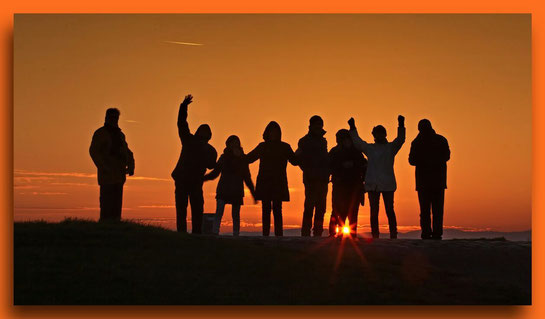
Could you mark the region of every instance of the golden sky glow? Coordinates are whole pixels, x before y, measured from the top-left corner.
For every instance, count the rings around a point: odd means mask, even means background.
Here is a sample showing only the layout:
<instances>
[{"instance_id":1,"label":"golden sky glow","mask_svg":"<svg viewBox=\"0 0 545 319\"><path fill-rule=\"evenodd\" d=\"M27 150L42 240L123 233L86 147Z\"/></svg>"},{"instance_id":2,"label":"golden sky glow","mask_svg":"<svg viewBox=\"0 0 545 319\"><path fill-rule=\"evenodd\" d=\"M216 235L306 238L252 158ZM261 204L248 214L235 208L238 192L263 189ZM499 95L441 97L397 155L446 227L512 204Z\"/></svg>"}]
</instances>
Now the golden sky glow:
<instances>
[{"instance_id":1,"label":"golden sky glow","mask_svg":"<svg viewBox=\"0 0 545 319\"><path fill-rule=\"evenodd\" d=\"M410 143L417 134L417 122L424 117L430 119L435 129L449 140L452 154L449 164L445 211L445 226L465 229L524 230L531 227L531 15L19 15L15 16L14 79L15 220L38 219L58 220L65 217L98 218L98 186L88 150L93 131L102 125L106 108L117 107L121 110L120 124L136 159L136 175L128 180L125 189L123 217L155 222L170 227L174 226L174 187L170 174L178 158L181 145L177 136L176 119L179 103L188 92L195 96L189 111L190 129L195 130L199 124L208 123L214 132L211 143L221 155L228 135L238 134L246 153L260 143L264 126L274 119L282 126L284 140L296 148L298 139L306 134L309 117L316 114L323 116L329 148L335 145L335 131L347 127L346 120L354 116L362 138L371 140L371 128L379 123L385 126L391 139L395 138L397 114L406 116L407 140L397 157L395 168L398 185L395 202L400 232L418 229L418 204L414 184L414 169L407 162ZM284 221L286 228L301 226L304 192L300 168L288 166L288 178L292 201L284 204ZM260 207L247 197L241 212L242 230L257 230L261 222ZM205 212L214 213L216 181L205 184ZM369 227L369 206L360 207L359 226L366 232ZM224 217L225 226L231 225L229 206ZM386 216L381 206L380 223L386 225ZM257 174L257 164L251 164L254 181ZM328 198L327 223L332 204Z\"/></svg>"}]
</instances>

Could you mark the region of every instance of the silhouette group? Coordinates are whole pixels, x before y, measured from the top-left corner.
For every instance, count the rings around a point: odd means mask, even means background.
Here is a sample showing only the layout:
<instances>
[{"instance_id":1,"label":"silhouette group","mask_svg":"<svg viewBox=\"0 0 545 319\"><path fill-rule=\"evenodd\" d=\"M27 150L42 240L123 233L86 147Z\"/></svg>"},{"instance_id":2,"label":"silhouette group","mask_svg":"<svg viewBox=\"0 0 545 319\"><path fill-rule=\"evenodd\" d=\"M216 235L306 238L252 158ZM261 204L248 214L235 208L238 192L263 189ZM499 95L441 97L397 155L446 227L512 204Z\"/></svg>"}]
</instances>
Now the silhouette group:
<instances>
[{"instance_id":1,"label":"silhouette group","mask_svg":"<svg viewBox=\"0 0 545 319\"><path fill-rule=\"evenodd\" d=\"M282 141L281 126L272 120L263 131L263 141L247 154L243 150L239 136L232 135L227 138L224 152L217 160L217 151L208 143L213 133L207 124L200 125L192 134L187 123L188 108L194 98L188 94L180 105L177 122L178 132L182 147L178 162L172 173L175 185L176 227L179 232L187 232L187 206L191 205L192 234L203 233L203 182L219 178L216 191L216 210L212 233L218 234L226 205L231 204L234 237L240 234L240 212L243 201L245 183L256 203L261 200L262 212L262 235L269 237L272 211L275 236L283 236L282 202L290 200L286 169L288 162L302 169L305 195L301 232L301 236L322 236L329 181L332 183L332 211L328 231L330 236L336 236L340 230L346 229L351 237L356 237L359 205L364 206L366 192L369 199L372 238L380 237L378 218L381 194L388 219L390 238L397 239L397 222L394 207L394 196L397 186L394 171L394 160L405 141L405 119L401 114L398 118L397 136L392 142L388 142L386 129L381 125L375 126L372 131L374 143L368 143L360 137L353 117L348 120L349 129L340 129L336 134L336 145L328 152L323 119L317 115L310 117L308 133L300 139L295 153L288 143ZM418 124L419 135L411 143L409 163L415 167L416 186L420 207L421 239L442 239L447 162L451 158L447 139L435 132L429 120L423 119ZM133 155L118 124L120 113L116 108L111 108L106 111L105 125L94 132L89 152L97 169L98 182L100 186L100 221L121 219L123 186L127 175L133 176L135 167ZM259 168L255 188L248 165L259 159Z\"/></svg>"}]
</instances>

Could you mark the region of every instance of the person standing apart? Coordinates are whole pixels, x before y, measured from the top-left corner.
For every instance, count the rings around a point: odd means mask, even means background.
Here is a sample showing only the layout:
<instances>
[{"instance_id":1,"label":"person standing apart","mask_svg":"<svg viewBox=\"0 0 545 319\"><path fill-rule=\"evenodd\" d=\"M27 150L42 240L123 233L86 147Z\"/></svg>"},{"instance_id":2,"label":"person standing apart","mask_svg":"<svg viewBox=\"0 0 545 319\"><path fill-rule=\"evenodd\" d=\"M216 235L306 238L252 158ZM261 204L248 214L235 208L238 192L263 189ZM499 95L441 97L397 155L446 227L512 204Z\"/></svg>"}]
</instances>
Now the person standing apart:
<instances>
[{"instance_id":1,"label":"person standing apart","mask_svg":"<svg viewBox=\"0 0 545 319\"><path fill-rule=\"evenodd\" d=\"M115 108L108 108L106 113L104 126L96 130L93 135L89 151L91 157L97 169L98 184L100 185L100 216L99 221L108 221L106 220L118 221L121 219L122 207L123 187L126 180L126 175L134 176L135 164L133 154L126 142L125 136L118 125L120 115L120 111Z\"/></svg>"},{"instance_id":2,"label":"person standing apart","mask_svg":"<svg viewBox=\"0 0 545 319\"><path fill-rule=\"evenodd\" d=\"M271 121L266 127L263 134L264 141L257 145L247 156L248 163L252 163L259 159L259 169L256 184L256 199L262 201L262 218L263 236L269 236L270 230L271 208L274 216L274 228L275 236L283 236L282 201L290 201L286 168L288 160L293 165L297 165L296 157L290 145L281 140L281 128L277 122Z\"/></svg>"},{"instance_id":3,"label":"person standing apart","mask_svg":"<svg viewBox=\"0 0 545 319\"><path fill-rule=\"evenodd\" d=\"M450 158L450 151L447 139L435 132L429 120L423 119L418 124L419 135L412 141L409 156L409 163L415 167L416 191L417 189L420 208L420 223L422 232L421 239L434 239L441 240L443 232L444 198L445 193L447 176L447 162ZM433 223L430 217L433 212Z\"/></svg>"},{"instance_id":4,"label":"person standing apart","mask_svg":"<svg viewBox=\"0 0 545 319\"><path fill-rule=\"evenodd\" d=\"M244 190L244 182L255 199L255 192L248 164L238 136L232 135L226 139L226 147L223 153L220 157L214 170L204 176L205 181L215 179L221 174L216 191L216 197L217 205L214 222L213 229L214 234L219 234L221 222L226 204L231 204L232 207L233 236L238 236L240 232L240 209L243 204Z\"/></svg>"},{"instance_id":5,"label":"person standing apart","mask_svg":"<svg viewBox=\"0 0 545 319\"><path fill-rule=\"evenodd\" d=\"M305 189L305 198L302 225L301 236L310 236L314 216L313 236L321 237L323 230L323 225L326 208L326 200L328 191L329 175L329 171L327 142L323 135L327 132L323 128L324 124L321 116L315 115L310 118L309 125L309 130L307 134L298 141L298 148L295 153L300 167L303 172L303 181Z\"/></svg>"},{"instance_id":6,"label":"person standing apart","mask_svg":"<svg viewBox=\"0 0 545 319\"><path fill-rule=\"evenodd\" d=\"M187 95L184 99L179 108L177 124L179 137L181 141L182 147L179 159L176 166L171 175L175 182L176 217L177 231L182 232L187 232L187 214L188 198L191 205L192 234L202 234L203 207L204 205L203 190L203 178L207 168L212 169L216 166L217 152L208 142L211 138L212 134L210 127L206 124L200 125L194 135L190 132L187 120L188 112L188 106L192 101L192 95Z\"/></svg>"},{"instance_id":7,"label":"person standing apart","mask_svg":"<svg viewBox=\"0 0 545 319\"><path fill-rule=\"evenodd\" d=\"M368 165L365 180L365 189L369 195L371 229L373 238L379 238L379 230L378 217L380 201L380 195L382 194L389 225L390 239L397 239L397 223L394 208L394 193L397 187L394 171L394 161L395 157L405 141L405 136L404 117L399 114L397 136L392 142L388 142L386 129L381 125L375 126L372 131L375 143L368 143L361 139L356 128L354 119L352 117L348 122L350 129L350 134L356 148L367 156L368 160Z\"/></svg>"}]
</instances>

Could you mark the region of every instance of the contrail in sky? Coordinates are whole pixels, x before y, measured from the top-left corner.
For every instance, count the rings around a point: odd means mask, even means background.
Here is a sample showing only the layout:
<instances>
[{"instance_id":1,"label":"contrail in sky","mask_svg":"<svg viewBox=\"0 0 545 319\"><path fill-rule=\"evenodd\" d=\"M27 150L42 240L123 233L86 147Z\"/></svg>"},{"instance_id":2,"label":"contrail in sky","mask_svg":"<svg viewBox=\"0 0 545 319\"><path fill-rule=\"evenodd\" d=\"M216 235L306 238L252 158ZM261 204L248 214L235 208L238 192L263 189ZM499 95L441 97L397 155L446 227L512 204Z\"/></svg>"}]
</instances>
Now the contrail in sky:
<instances>
[{"instance_id":1,"label":"contrail in sky","mask_svg":"<svg viewBox=\"0 0 545 319\"><path fill-rule=\"evenodd\" d=\"M176 44L182 45L197 46L201 46L205 44L195 43L187 42L171 41L164 41L165 43Z\"/></svg>"}]
</instances>

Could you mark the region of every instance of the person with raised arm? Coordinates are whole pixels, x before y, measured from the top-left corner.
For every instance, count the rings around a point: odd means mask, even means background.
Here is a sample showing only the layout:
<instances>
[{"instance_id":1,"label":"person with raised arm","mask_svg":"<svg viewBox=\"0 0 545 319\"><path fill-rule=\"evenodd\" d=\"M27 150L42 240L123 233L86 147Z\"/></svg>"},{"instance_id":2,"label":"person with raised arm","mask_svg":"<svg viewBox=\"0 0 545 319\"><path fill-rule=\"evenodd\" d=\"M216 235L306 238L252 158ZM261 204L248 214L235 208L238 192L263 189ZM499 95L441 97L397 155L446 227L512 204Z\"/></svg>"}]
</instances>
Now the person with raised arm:
<instances>
[{"instance_id":1,"label":"person with raised arm","mask_svg":"<svg viewBox=\"0 0 545 319\"><path fill-rule=\"evenodd\" d=\"M203 211L204 201L202 188L205 174L207 169L212 169L216 166L217 153L215 149L208 143L211 138L212 134L210 127L206 124L200 125L194 135L190 132L187 120L188 112L188 107L192 102L192 95L187 95L180 105L179 110L177 123L179 136L182 146L180 157L171 175L175 182L176 216L177 231L182 232L187 232L187 214L188 198L191 205L192 234L202 234L202 229Z\"/></svg>"},{"instance_id":2,"label":"person with raised arm","mask_svg":"<svg viewBox=\"0 0 545 319\"><path fill-rule=\"evenodd\" d=\"M288 160L293 165L297 165L297 161L294 153L290 145L281 140L281 129L279 124L272 120L266 127L263 134L264 141L257 145L247 156L248 163L252 163L259 159L259 169L256 184L256 199L262 201L262 220L263 236L269 236L270 230L271 208L274 216L274 230L275 236L283 236L282 202L290 200L286 168Z\"/></svg>"},{"instance_id":3,"label":"person with raised arm","mask_svg":"<svg viewBox=\"0 0 545 319\"><path fill-rule=\"evenodd\" d=\"M395 157L405 141L405 135L404 116L398 115L398 125L397 136L391 143L387 139L387 133L385 128L381 125L375 126L372 131L375 143L368 143L360 138L353 117L348 122L350 129L350 134L356 148L367 156L368 160L368 165L365 180L365 189L369 195L370 213L370 221L373 238L379 238L379 230L378 217L380 201L380 196L382 195L389 225L390 239L397 239L397 222L394 207L394 194L397 187L394 170L394 161Z\"/></svg>"}]
</instances>

